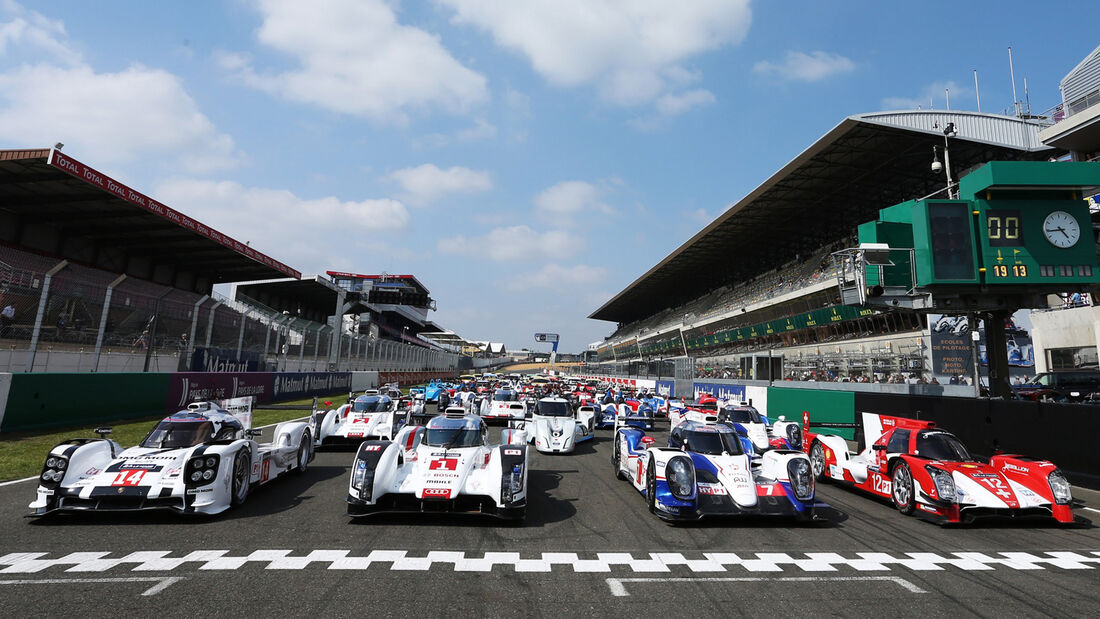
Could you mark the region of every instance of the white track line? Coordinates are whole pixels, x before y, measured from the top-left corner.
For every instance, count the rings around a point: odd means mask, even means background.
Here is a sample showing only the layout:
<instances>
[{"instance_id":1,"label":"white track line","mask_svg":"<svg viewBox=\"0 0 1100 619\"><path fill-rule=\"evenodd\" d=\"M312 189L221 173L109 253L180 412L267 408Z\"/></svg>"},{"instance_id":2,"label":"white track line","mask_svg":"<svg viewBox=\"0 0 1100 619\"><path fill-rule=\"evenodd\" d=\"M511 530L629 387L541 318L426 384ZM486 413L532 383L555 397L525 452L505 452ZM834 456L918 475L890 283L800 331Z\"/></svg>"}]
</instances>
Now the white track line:
<instances>
[{"instance_id":1,"label":"white track line","mask_svg":"<svg viewBox=\"0 0 1100 619\"><path fill-rule=\"evenodd\" d=\"M737 577L671 578L608 578L606 581L613 596L620 597L630 596L623 583L641 583L645 582L676 583L713 582L763 582L767 581L790 582L851 582L880 581L893 582L913 593L928 593L906 579L894 576L838 577L809 576L805 577L781 577L777 578L759 577Z\"/></svg>"},{"instance_id":2,"label":"white track line","mask_svg":"<svg viewBox=\"0 0 1100 619\"><path fill-rule=\"evenodd\" d=\"M33 480L38 479L38 475L30 477L16 480L12 480L0 483L0 487L15 484Z\"/></svg>"},{"instance_id":3,"label":"white track line","mask_svg":"<svg viewBox=\"0 0 1100 619\"><path fill-rule=\"evenodd\" d=\"M311 417L307 416L306 417L302 417L288 420L280 422L269 424L262 426L258 426L252 429L262 429L276 426L280 424L280 423L284 423L296 421L308 420Z\"/></svg>"},{"instance_id":4,"label":"white track line","mask_svg":"<svg viewBox=\"0 0 1100 619\"><path fill-rule=\"evenodd\" d=\"M141 596L154 596L161 592L171 585L185 579L181 577L122 577L120 578L70 578L48 579L18 580L0 580L0 585L23 585L46 584L65 584L143 582L152 582L156 584L143 592Z\"/></svg>"},{"instance_id":5,"label":"white track line","mask_svg":"<svg viewBox=\"0 0 1100 619\"><path fill-rule=\"evenodd\" d=\"M1100 513L1100 510L1089 507L1082 508L1093 512Z\"/></svg>"}]
</instances>

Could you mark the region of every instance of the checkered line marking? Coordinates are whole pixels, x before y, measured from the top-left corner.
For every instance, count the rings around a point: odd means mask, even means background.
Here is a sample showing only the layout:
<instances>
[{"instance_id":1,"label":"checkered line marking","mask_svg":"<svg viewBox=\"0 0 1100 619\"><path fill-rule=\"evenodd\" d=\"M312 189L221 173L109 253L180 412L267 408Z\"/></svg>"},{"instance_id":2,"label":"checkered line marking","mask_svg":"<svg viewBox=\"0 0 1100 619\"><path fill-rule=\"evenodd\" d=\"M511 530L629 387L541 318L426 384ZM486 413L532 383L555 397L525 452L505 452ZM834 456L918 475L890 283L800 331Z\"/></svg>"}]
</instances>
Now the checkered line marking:
<instances>
[{"instance_id":1,"label":"checkered line marking","mask_svg":"<svg viewBox=\"0 0 1100 619\"><path fill-rule=\"evenodd\" d=\"M666 573L674 571L687 571L692 573L765 572L825 573L851 570L856 572L941 571L952 568L965 571L1009 570L1091 570L1100 565L1100 551L998 552L906 553L858 552L848 556L830 552L786 553L698 553L694 559L679 553L653 552L644 556L619 552L587 553L543 553L537 558L525 558L515 552L487 552L480 556L468 556L464 551L431 551L422 556L409 556L409 550L374 550L363 556L351 556L350 550L315 550L295 556L293 550L265 549L234 557L228 550L193 551L173 557L173 551L140 551L113 557L111 552L75 552L52 558L45 552L10 553L0 557L0 574L28 574L60 569L71 573L129 572L168 572L184 569L213 570L236 570L253 563L267 570L299 570L318 567L333 570L365 570L373 567L395 571L426 571L437 569L458 572L489 572L495 569L510 569L518 573L564 571L591 573L620 571L638 573Z\"/></svg>"}]
</instances>

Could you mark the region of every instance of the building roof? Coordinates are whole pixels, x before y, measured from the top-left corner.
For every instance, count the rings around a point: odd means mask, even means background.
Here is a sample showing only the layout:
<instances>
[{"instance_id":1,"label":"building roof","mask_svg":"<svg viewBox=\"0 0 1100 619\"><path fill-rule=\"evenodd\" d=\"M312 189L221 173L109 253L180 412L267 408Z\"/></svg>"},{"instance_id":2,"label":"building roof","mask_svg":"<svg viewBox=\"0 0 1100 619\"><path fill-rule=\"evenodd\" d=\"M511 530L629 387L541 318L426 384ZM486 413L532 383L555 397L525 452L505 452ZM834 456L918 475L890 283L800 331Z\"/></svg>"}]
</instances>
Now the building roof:
<instances>
[{"instance_id":1,"label":"building roof","mask_svg":"<svg viewBox=\"0 0 1100 619\"><path fill-rule=\"evenodd\" d=\"M208 289L210 284L302 276L296 270L120 182L55 149L0 150L0 231L0 238L86 264L151 279L156 272L183 288ZM143 273L133 272L141 264ZM179 284L188 280L195 285Z\"/></svg>"},{"instance_id":2,"label":"building roof","mask_svg":"<svg viewBox=\"0 0 1100 619\"><path fill-rule=\"evenodd\" d=\"M946 123L954 123L958 135L950 139L950 162L954 178L959 178L964 171L991 160L1044 160L1057 152L1039 141L1037 135L1044 124L1034 120L971 112L918 110L882 112L849 116L737 203L595 311L588 318L624 323L642 319L669 307L680 305L722 285L743 281L855 233L857 225L875 218L880 208L944 190L945 177L929 172L935 146L942 159Z\"/></svg>"}]
</instances>

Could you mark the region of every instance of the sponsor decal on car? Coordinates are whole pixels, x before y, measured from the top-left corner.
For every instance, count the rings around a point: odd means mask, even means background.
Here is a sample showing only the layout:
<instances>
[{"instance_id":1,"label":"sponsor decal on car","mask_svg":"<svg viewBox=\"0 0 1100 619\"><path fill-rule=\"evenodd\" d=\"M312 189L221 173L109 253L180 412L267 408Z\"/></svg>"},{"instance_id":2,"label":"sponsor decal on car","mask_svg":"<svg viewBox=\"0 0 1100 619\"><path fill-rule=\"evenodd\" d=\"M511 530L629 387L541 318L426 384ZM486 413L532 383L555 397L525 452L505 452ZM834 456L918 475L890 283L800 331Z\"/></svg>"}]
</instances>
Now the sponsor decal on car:
<instances>
[{"instance_id":1,"label":"sponsor decal on car","mask_svg":"<svg viewBox=\"0 0 1100 619\"><path fill-rule=\"evenodd\" d=\"M728 494L727 490L720 485L714 484L706 484L700 483L698 486L698 492L702 495L709 495L724 496Z\"/></svg>"},{"instance_id":2,"label":"sponsor decal on car","mask_svg":"<svg viewBox=\"0 0 1100 619\"><path fill-rule=\"evenodd\" d=\"M378 445L368 445L364 447L364 451L368 451L371 452L376 451L380 451L382 446Z\"/></svg>"},{"instance_id":3,"label":"sponsor decal on car","mask_svg":"<svg viewBox=\"0 0 1100 619\"><path fill-rule=\"evenodd\" d=\"M450 498L451 490L448 488L425 488L423 492L423 496L427 497L431 497Z\"/></svg>"},{"instance_id":4,"label":"sponsor decal on car","mask_svg":"<svg viewBox=\"0 0 1100 619\"><path fill-rule=\"evenodd\" d=\"M503 451L504 455L520 455L522 454L522 450L518 449L506 449Z\"/></svg>"},{"instance_id":5,"label":"sponsor decal on car","mask_svg":"<svg viewBox=\"0 0 1100 619\"><path fill-rule=\"evenodd\" d=\"M1030 468L1021 466L1010 463L1004 463L1002 467L1005 471L1006 470L1022 473L1030 473Z\"/></svg>"}]
</instances>

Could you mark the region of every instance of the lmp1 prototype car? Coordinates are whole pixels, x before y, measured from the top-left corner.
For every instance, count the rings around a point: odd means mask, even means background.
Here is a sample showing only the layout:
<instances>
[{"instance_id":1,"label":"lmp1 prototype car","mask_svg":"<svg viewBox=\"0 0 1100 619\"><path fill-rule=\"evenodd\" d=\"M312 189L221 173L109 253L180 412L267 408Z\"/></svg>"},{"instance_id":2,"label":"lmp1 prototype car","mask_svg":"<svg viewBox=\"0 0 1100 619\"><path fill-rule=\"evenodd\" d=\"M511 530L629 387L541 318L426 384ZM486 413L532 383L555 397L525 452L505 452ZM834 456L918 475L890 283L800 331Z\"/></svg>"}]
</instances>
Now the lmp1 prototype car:
<instances>
[{"instance_id":1,"label":"lmp1 prototype car","mask_svg":"<svg viewBox=\"0 0 1100 619\"><path fill-rule=\"evenodd\" d=\"M569 453L575 450L576 444L593 438L595 411L592 407L580 407L575 414L568 400L558 397L547 397L539 400L525 426L528 436L528 441L533 443L540 453Z\"/></svg>"},{"instance_id":2,"label":"lmp1 prototype car","mask_svg":"<svg viewBox=\"0 0 1100 619\"><path fill-rule=\"evenodd\" d=\"M410 422L412 415L411 408L399 409L394 401L388 395L364 395L356 397L353 401L334 410L317 410L311 416L310 425L316 439L316 446L343 445L357 445L364 440L373 439L392 439L401 428Z\"/></svg>"},{"instance_id":3,"label":"lmp1 prototype car","mask_svg":"<svg viewBox=\"0 0 1100 619\"><path fill-rule=\"evenodd\" d=\"M309 428L302 422L286 422L275 427L273 443L258 443L251 438L258 432L244 427L241 421L212 402L192 404L158 423L138 446L124 449L115 441L105 438L110 428L97 428L100 438L69 439L50 450L40 475L36 500L29 505L32 518L54 512L99 511L123 511L165 509L187 514L217 514L245 501L251 489L290 471L303 472L314 455Z\"/></svg>"},{"instance_id":4,"label":"lmp1 prototype car","mask_svg":"<svg viewBox=\"0 0 1100 619\"><path fill-rule=\"evenodd\" d=\"M646 499L650 512L667 521L697 520L705 517L747 515L787 516L805 520L813 519L815 507L815 490L810 461L802 452L787 450L771 450L764 453L756 466L731 427L713 422L705 423L688 420L673 428L670 434L668 447L655 447L653 439L639 429L619 426L616 431L612 462L616 477L629 480Z\"/></svg>"},{"instance_id":5,"label":"lmp1 prototype car","mask_svg":"<svg viewBox=\"0 0 1100 619\"><path fill-rule=\"evenodd\" d=\"M491 400L487 400L481 415L486 421L502 421L506 423L514 421L523 421L526 416L527 410L526 404L518 399L518 395L513 390L500 389L494 392Z\"/></svg>"},{"instance_id":6,"label":"lmp1 prototype car","mask_svg":"<svg viewBox=\"0 0 1100 619\"><path fill-rule=\"evenodd\" d=\"M488 428L479 416L470 414L461 408L452 408L429 421L426 426L407 426L398 433L394 441L366 441L360 447L353 463L347 499L347 514L354 517L384 512L441 512L485 514L505 519L522 520L526 516L528 455L524 432L507 429L502 431L503 445L489 445Z\"/></svg>"},{"instance_id":7,"label":"lmp1 prototype car","mask_svg":"<svg viewBox=\"0 0 1100 619\"><path fill-rule=\"evenodd\" d=\"M839 435L810 433L808 415L804 413L805 443L816 478L834 480L891 500L902 514L913 514L942 524L968 522L985 517L1051 517L1060 524L1074 522L1073 501L1069 481L1053 463L1018 455L995 455L986 463L974 459L957 437L936 427L934 422L862 412L862 434L871 443L856 453L849 452L847 442Z\"/></svg>"}]
</instances>

